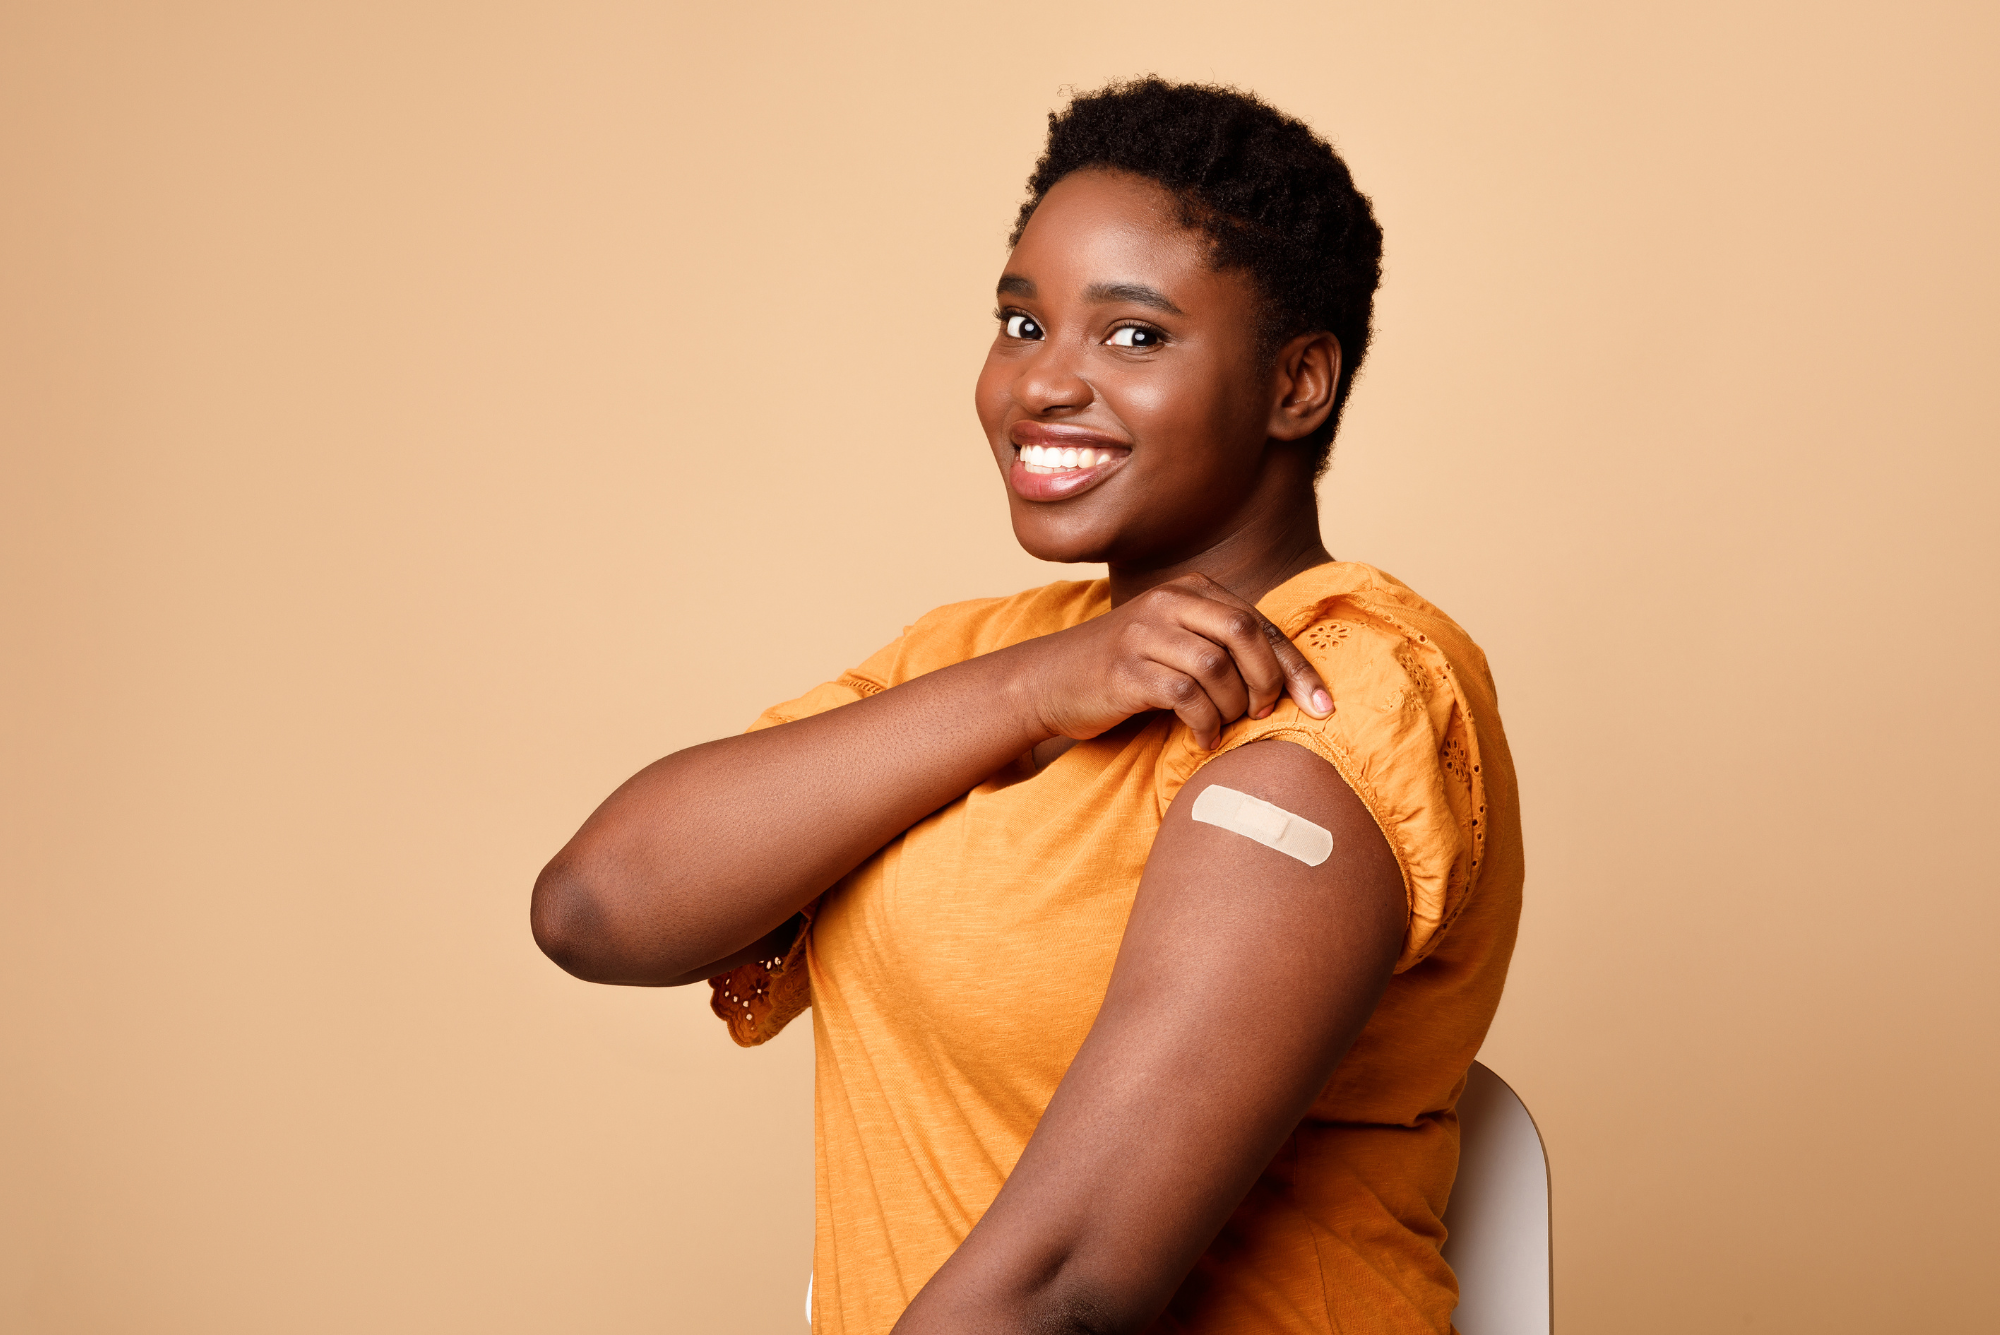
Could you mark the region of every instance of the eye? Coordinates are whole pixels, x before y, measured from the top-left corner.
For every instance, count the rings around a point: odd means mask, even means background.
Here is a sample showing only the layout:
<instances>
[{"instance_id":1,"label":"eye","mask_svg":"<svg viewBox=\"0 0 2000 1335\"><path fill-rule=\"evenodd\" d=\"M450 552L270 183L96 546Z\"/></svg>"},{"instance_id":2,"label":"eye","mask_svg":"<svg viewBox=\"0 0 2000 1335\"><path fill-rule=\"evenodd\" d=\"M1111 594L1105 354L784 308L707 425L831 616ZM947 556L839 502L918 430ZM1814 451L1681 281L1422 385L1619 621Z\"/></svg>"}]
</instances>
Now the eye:
<instances>
[{"instance_id":1,"label":"eye","mask_svg":"<svg viewBox=\"0 0 2000 1335\"><path fill-rule=\"evenodd\" d=\"M1115 329L1107 340L1108 345L1132 348L1152 348L1160 346L1165 340L1159 331L1144 326L1128 325Z\"/></svg>"},{"instance_id":2,"label":"eye","mask_svg":"<svg viewBox=\"0 0 2000 1335\"><path fill-rule=\"evenodd\" d=\"M1002 315L1005 337L1030 340L1043 338L1043 330L1032 317L1022 313L1008 313Z\"/></svg>"}]
</instances>

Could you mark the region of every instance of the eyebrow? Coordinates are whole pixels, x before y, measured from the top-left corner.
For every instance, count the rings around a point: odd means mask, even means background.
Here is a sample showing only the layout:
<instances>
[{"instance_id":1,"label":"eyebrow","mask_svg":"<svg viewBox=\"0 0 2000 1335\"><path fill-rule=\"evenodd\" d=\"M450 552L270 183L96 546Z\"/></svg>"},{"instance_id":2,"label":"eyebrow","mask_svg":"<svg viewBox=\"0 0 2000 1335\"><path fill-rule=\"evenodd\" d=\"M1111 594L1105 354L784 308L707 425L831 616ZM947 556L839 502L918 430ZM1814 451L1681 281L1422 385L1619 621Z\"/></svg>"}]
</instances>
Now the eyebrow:
<instances>
[{"instance_id":1,"label":"eyebrow","mask_svg":"<svg viewBox=\"0 0 2000 1335\"><path fill-rule=\"evenodd\" d=\"M1178 315L1183 313L1165 294L1148 285L1133 283L1095 283L1086 288L1084 294L1085 300L1095 303L1131 303L1145 306L1167 313Z\"/></svg>"},{"instance_id":2,"label":"eyebrow","mask_svg":"<svg viewBox=\"0 0 2000 1335\"><path fill-rule=\"evenodd\" d=\"M1097 304L1126 302L1141 305L1175 315L1185 314L1163 292L1145 284L1122 282L1109 283L1099 282L1086 287L1083 296L1086 301ZM999 279L996 290L999 295L1014 295L1032 299L1039 294L1034 281L1022 275L1009 273Z\"/></svg>"}]
</instances>

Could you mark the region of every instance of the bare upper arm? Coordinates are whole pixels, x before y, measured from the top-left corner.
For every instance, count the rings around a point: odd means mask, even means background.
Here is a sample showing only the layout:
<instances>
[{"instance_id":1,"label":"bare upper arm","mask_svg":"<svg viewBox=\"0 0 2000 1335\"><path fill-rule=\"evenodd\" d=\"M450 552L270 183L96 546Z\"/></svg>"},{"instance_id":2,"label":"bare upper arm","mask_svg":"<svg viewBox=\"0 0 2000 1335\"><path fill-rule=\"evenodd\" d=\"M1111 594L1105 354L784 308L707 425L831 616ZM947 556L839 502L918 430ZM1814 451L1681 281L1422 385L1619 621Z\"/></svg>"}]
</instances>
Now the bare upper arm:
<instances>
[{"instance_id":1,"label":"bare upper arm","mask_svg":"<svg viewBox=\"0 0 2000 1335\"><path fill-rule=\"evenodd\" d=\"M1400 869L1372 815L1329 763L1299 746L1268 739L1235 750L1204 767L1172 803L1151 852L1103 1007L1021 1159L985 1218L907 1313L899 1335L951 1329L974 1311L995 1330L996 1303L1026 1302L1031 1320L1049 1320L1087 1330L1137 1330L1154 1317L1309 1106L1371 1014L1400 951L1408 913ZM1262 798L1330 831L1332 854L1315 868L1232 831L1193 821L1189 812L1202 790L1217 782Z\"/></svg>"}]
</instances>

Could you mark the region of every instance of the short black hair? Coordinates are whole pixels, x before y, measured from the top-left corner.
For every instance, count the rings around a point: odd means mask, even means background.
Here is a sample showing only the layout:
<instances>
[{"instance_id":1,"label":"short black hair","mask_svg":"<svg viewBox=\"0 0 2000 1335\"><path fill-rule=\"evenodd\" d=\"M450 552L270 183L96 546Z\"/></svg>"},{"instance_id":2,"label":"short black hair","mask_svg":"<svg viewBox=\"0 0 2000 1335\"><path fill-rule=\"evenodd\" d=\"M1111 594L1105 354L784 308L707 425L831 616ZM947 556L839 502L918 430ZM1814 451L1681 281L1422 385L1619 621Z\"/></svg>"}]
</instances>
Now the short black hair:
<instances>
[{"instance_id":1,"label":"short black hair","mask_svg":"<svg viewBox=\"0 0 2000 1335\"><path fill-rule=\"evenodd\" d=\"M1248 272L1264 306L1259 337L1266 356L1300 333L1326 331L1338 340L1343 357L1331 413L1310 439L1323 471L1343 408L1370 341L1374 294L1380 282L1382 235L1367 198L1356 189L1346 164L1312 129L1249 93L1225 86L1180 84L1149 75L1077 96L1062 110L1050 113L1047 147L1028 182L1029 197L1021 208L1009 244L1016 244L1034 211L1055 183L1081 168L1111 169L1152 179L1181 200L1181 222L1212 239L1215 266Z\"/></svg>"}]
</instances>

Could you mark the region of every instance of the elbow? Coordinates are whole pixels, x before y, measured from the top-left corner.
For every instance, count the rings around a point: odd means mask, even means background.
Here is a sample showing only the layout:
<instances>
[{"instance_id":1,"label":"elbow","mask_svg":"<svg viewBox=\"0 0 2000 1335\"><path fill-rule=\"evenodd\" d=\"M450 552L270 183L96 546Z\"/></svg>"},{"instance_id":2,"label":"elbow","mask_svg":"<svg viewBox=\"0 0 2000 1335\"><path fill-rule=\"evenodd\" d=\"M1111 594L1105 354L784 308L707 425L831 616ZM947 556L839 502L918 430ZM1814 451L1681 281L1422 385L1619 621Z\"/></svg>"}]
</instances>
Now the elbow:
<instances>
[{"instance_id":1,"label":"elbow","mask_svg":"<svg viewBox=\"0 0 2000 1335\"><path fill-rule=\"evenodd\" d=\"M1051 1296L1039 1303L1030 1318L1030 1328L1038 1332L1049 1332L1053 1335L1128 1335L1139 1330L1143 1324L1111 1315L1100 1305L1076 1295Z\"/></svg>"},{"instance_id":2,"label":"elbow","mask_svg":"<svg viewBox=\"0 0 2000 1335\"><path fill-rule=\"evenodd\" d=\"M917 1329L981 1329L1034 1332L1038 1335L1131 1335L1149 1329L1173 1291L1155 1292L1131 1274L1084 1275L1070 1248L998 1258L990 1253L956 1269L950 1261L918 1296L908 1313L919 1315ZM979 1280L967 1282L971 1274L980 1274Z\"/></svg>"},{"instance_id":3,"label":"elbow","mask_svg":"<svg viewBox=\"0 0 2000 1335\"><path fill-rule=\"evenodd\" d=\"M606 913L588 880L578 872L566 855L560 854L538 875L531 898L530 925L534 940L545 955L566 972L585 981L608 982L605 943Z\"/></svg>"},{"instance_id":4,"label":"elbow","mask_svg":"<svg viewBox=\"0 0 2000 1335\"><path fill-rule=\"evenodd\" d=\"M656 895L636 894L615 876L595 872L571 849L565 849L538 875L531 898L530 927L537 946L553 962L575 978L594 983L635 986L672 986L708 977L700 952L689 953Z\"/></svg>"}]
</instances>

